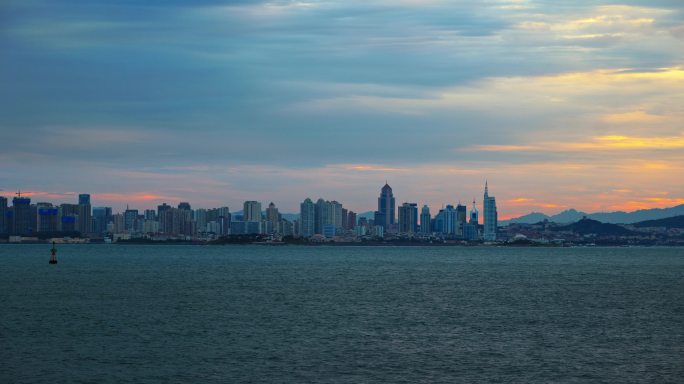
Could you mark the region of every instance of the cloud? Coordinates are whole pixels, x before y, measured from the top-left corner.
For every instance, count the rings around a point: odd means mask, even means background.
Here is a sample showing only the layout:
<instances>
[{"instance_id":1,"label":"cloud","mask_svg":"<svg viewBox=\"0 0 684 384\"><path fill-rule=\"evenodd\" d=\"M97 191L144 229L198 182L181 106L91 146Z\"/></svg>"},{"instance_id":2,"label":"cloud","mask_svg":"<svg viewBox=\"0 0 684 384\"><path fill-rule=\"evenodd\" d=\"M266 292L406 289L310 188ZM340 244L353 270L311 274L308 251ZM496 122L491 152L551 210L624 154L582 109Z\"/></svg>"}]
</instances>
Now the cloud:
<instances>
[{"instance_id":1,"label":"cloud","mask_svg":"<svg viewBox=\"0 0 684 384\"><path fill-rule=\"evenodd\" d=\"M515 1L197 1L68 1L60 2L32 0L6 4L0 17L0 129L2 141L0 176L5 190L23 188L64 193L89 190L103 202L121 206L127 194L146 207L161 199L195 199L199 205L239 205L247 199L281 199L282 206L293 210L306 195L326 195L359 210L374 209L377 185L389 179L403 199L435 205L480 195L484 178L493 180L501 203L524 196L552 211L564 206L601 209L626 201L657 204L639 197L659 196L645 185L657 185L672 198L682 197L682 155L684 88L681 45L682 7L679 1ZM536 208L519 202L501 205L502 216Z\"/></svg>"}]
</instances>

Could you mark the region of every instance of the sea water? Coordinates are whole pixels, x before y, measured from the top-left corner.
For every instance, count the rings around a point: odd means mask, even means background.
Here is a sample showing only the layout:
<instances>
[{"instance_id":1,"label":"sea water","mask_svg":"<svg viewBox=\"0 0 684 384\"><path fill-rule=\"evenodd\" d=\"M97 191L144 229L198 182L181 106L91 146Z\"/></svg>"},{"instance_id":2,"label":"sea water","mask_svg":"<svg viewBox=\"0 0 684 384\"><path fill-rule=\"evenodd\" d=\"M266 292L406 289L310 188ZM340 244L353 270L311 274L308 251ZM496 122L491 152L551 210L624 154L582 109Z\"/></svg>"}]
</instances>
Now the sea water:
<instances>
[{"instance_id":1,"label":"sea water","mask_svg":"<svg viewBox=\"0 0 684 384\"><path fill-rule=\"evenodd\" d=\"M488 247L196 246L75 245L58 247L58 265L48 265L50 245L0 245L0 383L459 383L488 382L497 383L684 383L684 248L520 248Z\"/></svg>"}]
</instances>

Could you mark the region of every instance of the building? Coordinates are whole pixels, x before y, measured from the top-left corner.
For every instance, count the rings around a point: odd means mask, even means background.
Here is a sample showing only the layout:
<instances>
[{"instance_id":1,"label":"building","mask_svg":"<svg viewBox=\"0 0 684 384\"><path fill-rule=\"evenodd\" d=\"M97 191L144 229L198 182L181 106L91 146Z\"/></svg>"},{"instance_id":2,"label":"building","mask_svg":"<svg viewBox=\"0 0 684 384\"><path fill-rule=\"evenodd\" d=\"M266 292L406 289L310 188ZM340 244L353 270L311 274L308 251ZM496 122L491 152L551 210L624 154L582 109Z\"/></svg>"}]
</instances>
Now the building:
<instances>
[{"instance_id":1,"label":"building","mask_svg":"<svg viewBox=\"0 0 684 384\"><path fill-rule=\"evenodd\" d=\"M467 222L467 208L466 206L459 203L456 208L457 221L456 236L459 237L464 237L464 227Z\"/></svg>"},{"instance_id":2,"label":"building","mask_svg":"<svg viewBox=\"0 0 684 384\"><path fill-rule=\"evenodd\" d=\"M486 181L485 187L483 203L484 225L484 230L483 237L485 241L496 241L497 236L498 220L496 204L495 197L489 196L488 191L488 185Z\"/></svg>"},{"instance_id":3,"label":"building","mask_svg":"<svg viewBox=\"0 0 684 384\"><path fill-rule=\"evenodd\" d=\"M329 202L328 202L321 198L319 198L315 205L315 234L322 234L324 225L329 223L329 215L330 213Z\"/></svg>"},{"instance_id":4,"label":"building","mask_svg":"<svg viewBox=\"0 0 684 384\"><path fill-rule=\"evenodd\" d=\"M7 198L3 197L0 196L0 234L4 234L9 232L7 216L8 216L8 202Z\"/></svg>"},{"instance_id":5,"label":"building","mask_svg":"<svg viewBox=\"0 0 684 384\"><path fill-rule=\"evenodd\" d=\"M183 210L192 211L191 206L189 202L180 202L178 206L178 209Z\"/></svg>"},{"instance_id":6,"label":"building","mask_svg":"<svg viewBox=\"0 0 684 384\"><path fill-rule=\"evenodd\" d=\"M334 201L329 202L329 223L335 226L336 230L343 228L343 220L342 216L343 212L343 206L340 202Z\"/></svg>"},{"instance_id":7,"label":"building","mask_svg":"<svg viewBox=\"0 0 684 384\"><path fill-rule=\"evenodd\" d=\"M348 211L347 218L347 227L344 228L348 230L352 230L356 227L357 219L357 215L356 213L352 211Z\"/></svg>"},{"instance_id":8,"label":"building","mask_svg":"<svg viewBox=\"0 0 684 384\"><path fill-rule=\"evenodd\" d=\"M385 232L389 232L395 223L395 198L394 198L392 189L387 183L381 188L381 193L378 199L378 209L375 213L375 225L383 226L385 228Z\"/></svg>"},{"instance_id":9,"label":"building","mask_svg":"<svg viewBox=\"0 0 684 384\"><path fill-rule=\"evenodd\" d=\"M417 232L418 226L418 212L416 203L411 203L405 202L399 208L399 232L401 233L412 234Z\"/></svg>"},{"instance_id":10,"label":"building","mask_svg":"<svg viewBox=\"0 0 684 384\"><path fill-rule=\"evenodd\" d=\"M235 221L231 223L231 234L235 235L256 234L261 234L262 230L261 222L257 221Z\"/></svg>"},{"instance_id":11,"label":"building","mask_svg":"<svg viewBox=\"0 0 684 384\"><path fill-rule=\"evenodd\" d=\"M310 198L306 198L300 205L299 233L301 237L308 238L315 234L316 214L316 204L314 204Z\"/></svg>"},{"instance_id":12,"label":"building","mask_svg":"<svg viewBox=\"0 0 684 384\"><path fill-rule=\"evenodd\" d=\"M333 224L325 224L323 227L323 236L327 238L331 238L336 236L336 226Z\"/></svg>"},{"instance_id":13,"label":"building","mask_svg":"<svg viewBox=\"0 0 684 384\"><path fill-rule=\"evenodd\" d=\"M475 225L475 226L479 225L479 212L476 206L476 203L474 198L472 204L472 207L470 211L470 218L469 223Z\"/></svg>"},{"instance_id":14,"label":"building","mask_svg":"<svg viewBox=\"0 0 684 384\"><path fill-rule=\"evenodd\" d=\"M37 203L37 231L45 233L48 232L58 232L60 227L59 222L59 210L57 207L53 207L51 203Z\"/></svg>"},{"instance_id":15,"label":"building","mask_svg":"<svg viewBox=\"0 0 684 384\"><path fill-rule=\"evenodd\" d=\"M60 223L60 231L67 232L72 232L78 230L78 218L79 205L75 204L69 204L65 203L60 205L59 209Z\"/></svg>"},{"instance_id":16,"label":"building","mask_svg":"<svg viewBox=\"0 0 684 384\"><path fill-rule=\"evenodd\" d=\"M78 204L81 205L91 205L91 200L90 194L79 194L78 199Z\"/></svg>"},{"instance_id":17,"label":"building","mask_svg":"<svg viewBox=\"0 0 684 384\"><path fill-rule=\"evenodd\" d=\"M424 205L421 210L420 219L420 232L423 234L429 234L432 232L431 227L432 223L431 222L431 216L429 207L426 205Z\"/></svg>"},{"instance_id":18,"label":"building","mask_svg":"<svg viewBox=\"0 0 684 384\"><path fill-rule=\"evenodd\" d=\"M107 224L111 221L112 211L112 207L94 207L92 210L92 233L100 235L107 231Z\"/></svg>"},{"instance_id":19,"label":"building","mask_svg":"<svg viewBox=\"0 0 684 384\"><path fill-rule=\"evenodd\" d=\"M266 222L270 223L272 232L281 233L280 223L281 219L281 216L279 212L278 208L276 208L273 202L271 202L266 210Z\"/></svg>"},{"instance_id":20,"label":"building","mask_svg":"<svg viewBox=\"0 0 684 384\"><path fill-rule=\"evenodd\" d=\"M31 215L33 210L31 206L31 202L30 198L22 197L19 193L17 197L13 198L12 215L12 233L19 235L25 235L35 233L35 228L32 224L32 216L34 219L37 215Z\"/></svg>"},{"instance_id":21,"label":"building","mask_svg":"<svg viewBox=\"0 0 684 384\"><path fill-rule=\"evenodd\" d=\"M124 231L130 233L137 232L138 224L138 216L139 214L137 209L129 209L128 206L124 213Z\"/></svg>"},{"instance_id":22,"label":"building","mask_svg":"<svg viewBox=\"0 0 684 384\"><path fill-rule=\"evenodd\" d=\"M156 222L157 218L156 211L153 209L145 209L144 212L144 219L147 220L155 220Z\"/></svg>"},{"instance_id":23,"label":"building","mask_svg":"<svg viewBox=\"0 0 684 384\"><path fill-rule=\"evenodd\" d=\"M163 212L172 208L171 206L165 203L161 204L163 205L158 205L157 208L157 212L158 218L161 216L162 212Z\"/></svg>"},{"instance_id":24,"label":"building","mask_svg":"<svg viewBox=\"0 0 684 384\"><path fill-rule=\"evenodd\" d=\"M162 211L159 216L159 228L162 233L172 236L177 236L181 235L186 236L190 236L194 234L194 227L192 217L192 211L185 209L170 208Z\"/></svg>"},{"instance_id":25,"label":"building","mask_svg":"<svg viewBox=\"0 0 684 384\"><path fill-rule=\"evenodd\" d=\"M256 201L245 201L243 205L243 221L248 222L261 222L262 220L261 203Z\"/></svg>"},{"instance_id":26,"label":"building","mask_svg":"<svg viewBox=\"0 0 684 384\"><path fill-rule=\"evenodd\" d=\"M90 194L79 194L78 200L77 211L78 218L77 223L77 230L83 234L92 233L92 211L90 201Z\"/></svg>"}]
</instances>

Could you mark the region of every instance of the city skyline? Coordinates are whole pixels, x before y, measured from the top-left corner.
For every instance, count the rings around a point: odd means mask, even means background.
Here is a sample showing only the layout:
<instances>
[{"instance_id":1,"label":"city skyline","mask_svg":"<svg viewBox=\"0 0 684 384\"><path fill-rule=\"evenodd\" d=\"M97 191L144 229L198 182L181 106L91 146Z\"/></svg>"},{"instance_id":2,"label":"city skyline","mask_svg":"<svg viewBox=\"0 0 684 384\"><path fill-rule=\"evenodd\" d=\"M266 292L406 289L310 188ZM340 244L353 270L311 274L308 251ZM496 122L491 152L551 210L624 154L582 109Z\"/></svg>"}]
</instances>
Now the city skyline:
<instances>
[{"instance_id":1,"label":"city skyline","mask_svg":"<svg viewBox=\"0 0 684 384\"><path fill-rule=\"evenodd\" d=\"M478 221L478 211L474 204L469 216L464 205L446 205L432 218L424 205L419 221L416 203L405 203L397 209L392 189L386 181L380 191L373 217L363 217L336 200L318 199L315 204L308 196L300 205L300 213L286 218L272 201L264 211L260 201L244 201L241 214L231 213L229 207L195 208L187 201L178 202L177 207L164 203L153 209L138 210L127 205L124 212L116 212L110 207L93 207L90 193L79 194L77 204L69 203L35 202L17 192L10 206L8 199L0 196L0 236L8 236L9 241L16 242L25 237L29 239L50 236L63 239L75 236L81 241L100 240L106 242L136 239L146 241L211 241L220 238L231 240L243 236L269 236L270 240L288 238L316 242L338 240L353 242L389 238L477 241L497 241L498 228L495 198L489 196L487 182L484 188L483 208L485 213L482 225Z\"/></svg>"},{"instance_id":2,"label":"city skyline","mask_svg":"<svg viewBox=\"0 0 684 384\"><path fill-rule=\"evenodd\" d=\"M500 220L534 212L557 213L570 208L592 212L662 208L684 204L684 49L684 3L674 0L596 0L577 2L506 0L485 2L387 1L278 1L116 2L97 0L87 2L34 0L1 5L0 49L5 53L0 64L0 124L3 148L0 154L0 194L11 198L18 188L40 200L65 202L85 190L101 205L122 208L127 204L144 209L168 202L190 201L199 206L237 206L246 201L274 202L284 212L296 212L304 196L335 198L358 212L373 211L378 180L388 180L397 192L397 206L409 201L434 207L479 199L485 178L496 186Z\"/></svg>"}]
</instances>

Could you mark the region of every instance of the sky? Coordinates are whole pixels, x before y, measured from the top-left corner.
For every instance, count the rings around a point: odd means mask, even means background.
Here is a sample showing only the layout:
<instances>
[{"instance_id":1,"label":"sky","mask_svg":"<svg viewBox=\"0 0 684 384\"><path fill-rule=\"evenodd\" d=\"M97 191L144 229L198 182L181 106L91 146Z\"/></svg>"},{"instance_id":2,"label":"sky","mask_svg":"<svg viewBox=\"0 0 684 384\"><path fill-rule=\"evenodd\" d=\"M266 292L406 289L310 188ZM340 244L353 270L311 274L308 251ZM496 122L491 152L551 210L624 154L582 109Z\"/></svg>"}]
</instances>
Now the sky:
<instances>
[{"instance_id":1,"label":"sky","mask_svg":"<svg viewBox=\"0 0 684 384\"><path fill-rule=\"evenodd\" d=\"M195 207L228 206L236 212L245 200L273 201L284 212L297 212L303 198L338 200L357 213L376 209L378 193L386 180L393 188L397 201L430 205L434 212L445 204L481 202L485 180L498 202L500 219L537 211L553 214L572 207L591 212L665 207L684 204L684 3L680 0L567 1L559 0L422 1L418 0L271 1L5 0L0 5L0 195L10 197L20 188L35 201L75 202L77 193L90 193L95 206L151 208L163 202L189 201Z\"/></svg>"}]
</instances>

